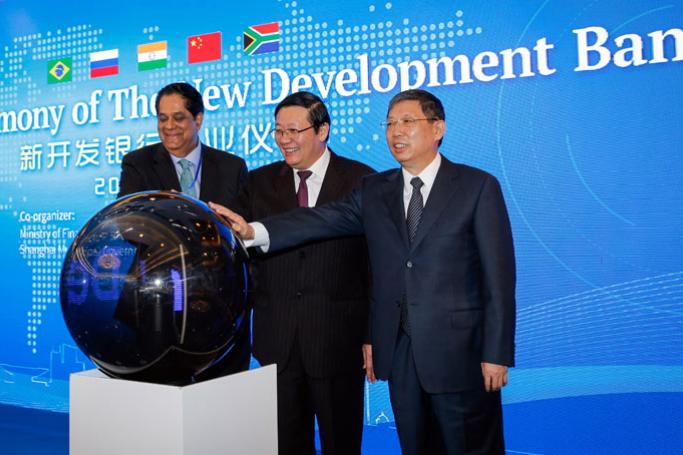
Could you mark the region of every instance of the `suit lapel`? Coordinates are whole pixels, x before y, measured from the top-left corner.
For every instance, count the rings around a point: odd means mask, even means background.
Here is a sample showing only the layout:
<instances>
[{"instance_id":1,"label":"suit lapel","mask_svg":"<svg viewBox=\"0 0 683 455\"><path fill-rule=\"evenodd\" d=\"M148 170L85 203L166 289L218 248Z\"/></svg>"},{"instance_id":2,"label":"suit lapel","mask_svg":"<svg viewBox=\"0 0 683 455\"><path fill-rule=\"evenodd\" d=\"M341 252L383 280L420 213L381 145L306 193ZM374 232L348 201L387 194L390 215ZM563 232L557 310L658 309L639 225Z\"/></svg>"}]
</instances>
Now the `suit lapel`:
<instances>
[{"instance_id":1,"label":"suit lapel","mask_svg":"<svg viewBox=\"0 0 683 455\"><path fill-rule=\"evenodd\" d=\"M214 160L214 157L206 147L202 143L201 150L201 172L200 195L200 199L204 201L214 201L221 200L217 193L223 183L220 180L220 176L218 167Z\"/></svg>"},{"instance_id":2,"label":"suit lapel","mask_svg":"<svg viewBox=\"0 0 683 455\"><path fill-rule=\"evenodd\" d=\"M328 165L320 192L315 205L316 207L331 201L339 199L342 194L344 180L343 176L344 172L340 167L338 157L330 151L330 161Z\"/></svg>"},{"instance_id":3,"label":"suit lapel","mask_svg":"<svg viewBox=\"0 0 683 455\"><path fill-rule=\"evenodd\" d=\"M173 189L180 191L181 189L177 174L172 160L169 155L169 153L160 142L154 150L154 170L158 176L161 184L161 188L166 189Z\"/></svg>"},{"instance_id":4,"label":"suit lapel","mask_svg":"<svg viewBox=\"0 0 683 455\"><path fill-rule=\"evenodd\" d=\"M457 187L454 183L457 177L457 169L453 164L442 156L442 162L431 190L422 214L422 218L419 225L414 239L411 245L411 249L415 249L425 237L448 204L450 200L457 191Z\"/></svg>"},{"instance_id":5,"label":"suit lapel","mask_svg":"<svg viewBox=\"0 0 683 455\"><path fill-rule=\"evenodd\" d=\"M394 172L390 173L385 180L383 187L384 200L387 206L389 213L394 225L398 231L400 238L407 248L409 244L403 199L403 178L400 168Z\"/></svg>"},{"instance_id":6,"label":"suit lapel","mask_svg":"<svg viewBox=\"0 0 683 455\"><path fill-rule=\"evenodd\" d=\"M295 190L294 189L294 179L293 170L287 165L285 161L282 161L278 172L273 180L273 194L277 195L276 197L282 211L287 211L298 207L298 203Z\"/></svg>"}]
</instances>

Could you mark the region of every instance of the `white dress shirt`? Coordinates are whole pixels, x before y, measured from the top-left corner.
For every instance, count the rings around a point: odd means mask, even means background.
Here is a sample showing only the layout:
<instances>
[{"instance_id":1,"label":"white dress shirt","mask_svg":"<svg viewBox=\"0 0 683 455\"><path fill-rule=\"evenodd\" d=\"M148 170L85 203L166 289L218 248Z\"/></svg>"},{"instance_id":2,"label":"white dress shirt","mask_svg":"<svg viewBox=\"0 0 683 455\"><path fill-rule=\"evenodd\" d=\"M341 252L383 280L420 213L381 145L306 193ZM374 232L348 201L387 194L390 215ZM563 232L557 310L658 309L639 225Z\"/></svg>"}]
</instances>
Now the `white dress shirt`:
<instances>
[{"instance_id":1,"label":"white dress shirt","mask_svg":"<svg viewBox=\"0 0 683 455\"><path fill-rule=\"evenodd\" d=\"M330 153L327 147L320 157L312 166L305 170L311 171L312 173L306 181L308 192L308 207L314 207L316 203L321 190L324 179L330 160ZM294 179L294 186L295 192L297 192L300 184L300 178L297 171L303 171L300 169L293 169Z\"/></svg>"},{"instance_id":2,"label":"white dress shirt","mask_svg":"<svg viewBox=\"0 0 683 455\"><path fill-rule=\"evenodd\" d=\"M306 169L312 172L311 176L306 180L308 191L308 207L314 207L317 202L328 166L330 161L330 153L327 147L321 156L310 168ZM254 228L254 240L249 240L244 242L246 247L260 247L264 253L268 251L270 243L269 235L264 225L259 222L254 222L249 224ZM301 180L297 173L300 169L294 169L294 186L295 192L297 191Z\"/></svg>"},{"instance_id":3,"label":"white dress shirt","mask_svg":"<svg viewBox=\"0 0 683 455\"><path fill-rule=\"evenodd\" d=\"M178 179L179 182L181 178L182 168L179 162L182 159L186 159L192 163L193 178L197 177L194 183L194 187L196 190L196 197L200 198L201 178L201 169L199 169L201 162L201 143L199 140L197 145L188 155L183 158L177 157L173 154L169 154L174 164Z\"/></svg>"},{"instance_id":4,"label":"white dress shirt","mask_svg":"<svg viewBox=\"0 0 683 455\"><path fill-rule=\"evenodd\" d=\"M423 199L423 205L426 206L428 197L432 188L442 161L440 153L437 153L434 159L428 166L424 168L422 172L416 176L411 174L404 168L401 169L403 177L404 185L403 196L404 214L407 218L408 205L413 191L413 187L410 183L413 177L418 177L422 180L423 185L420 189Z\"/></svg>"}]
</instances>

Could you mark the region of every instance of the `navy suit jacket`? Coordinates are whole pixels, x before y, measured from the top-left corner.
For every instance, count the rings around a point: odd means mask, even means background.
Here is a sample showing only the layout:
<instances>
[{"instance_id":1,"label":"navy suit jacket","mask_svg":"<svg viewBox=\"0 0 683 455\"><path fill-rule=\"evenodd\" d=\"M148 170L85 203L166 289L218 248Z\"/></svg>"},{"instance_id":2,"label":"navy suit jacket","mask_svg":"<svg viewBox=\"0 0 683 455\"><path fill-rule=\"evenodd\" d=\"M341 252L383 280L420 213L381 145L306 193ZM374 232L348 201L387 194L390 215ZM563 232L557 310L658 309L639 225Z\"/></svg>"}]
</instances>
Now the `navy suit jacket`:
<instances>
[{"instance_id":1,"label":"navy suit jacket","mask_svg":"<svg viewBox=\"0 0 683 455\"><path fill-rule=\"evenodd\" d=\"M515 306L515 265L512 236L508 216L499 183L492 175L474 168L453 163L443 158L432 189L426 203L413 244L408 240L403 199L403 177L399 169L363 177L361 187L344 200L313 209L301 209L286 215L262 220L270 236L270 249L277 250L308 240L361 233L366 236L372 271L371 334L375 373L379 379L389 379L399 327L401 299L407 298L412 347L416 369L422 386L428 393L446 393L483 388L481 361L511 366L514 362Z\"/></svg>"}]
</instances>

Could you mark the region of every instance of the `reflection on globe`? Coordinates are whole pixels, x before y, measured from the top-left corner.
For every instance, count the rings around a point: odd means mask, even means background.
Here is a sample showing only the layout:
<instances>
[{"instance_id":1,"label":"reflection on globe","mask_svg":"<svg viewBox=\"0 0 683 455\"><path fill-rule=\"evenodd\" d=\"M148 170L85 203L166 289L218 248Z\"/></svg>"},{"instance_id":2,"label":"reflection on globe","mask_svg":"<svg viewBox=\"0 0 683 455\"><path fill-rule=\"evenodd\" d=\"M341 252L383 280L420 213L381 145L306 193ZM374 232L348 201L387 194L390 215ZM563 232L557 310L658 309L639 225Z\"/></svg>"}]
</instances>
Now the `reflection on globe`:
<instances>
[{"instance_id":1,"label":"reflection on globe","mask_svg":"<svg viewBox=\"0 0 683 455\"><path fill-rule=\"evenodd\" d=\"M63 314L70 333L82 351L102 370L110 376L141 381L181 384L190 382L193 376L218 362L232 350L247 310L247 255L242 246L204 203L181 194L166 192L143 192L125 197L104 208L83 227L66 255L61 277L60 295Z\"/></svg>"}]
</instances>

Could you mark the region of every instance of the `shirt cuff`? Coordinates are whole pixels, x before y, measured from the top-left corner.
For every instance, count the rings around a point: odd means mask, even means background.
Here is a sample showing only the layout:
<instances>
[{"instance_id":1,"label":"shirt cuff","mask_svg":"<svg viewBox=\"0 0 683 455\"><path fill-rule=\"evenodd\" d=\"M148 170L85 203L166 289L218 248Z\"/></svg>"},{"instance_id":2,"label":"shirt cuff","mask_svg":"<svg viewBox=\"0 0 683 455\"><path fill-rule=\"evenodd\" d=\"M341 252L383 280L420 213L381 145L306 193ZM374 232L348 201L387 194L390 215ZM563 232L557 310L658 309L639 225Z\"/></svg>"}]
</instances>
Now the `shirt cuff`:
<instances>
[{"instance_id":1,"label":"shirt cuff","mask_svg":"<svg viewBox=\"0 0 683 455\"><path fill-rule=\"evenodd\" d=\"M254 230L254 239L245 241L244 243L247 248L254 247L260 248L263 253L268 252L270 244L269 234L267 230L263 224L259 222L248 223Z\"/></svg>"}]
</instances>

